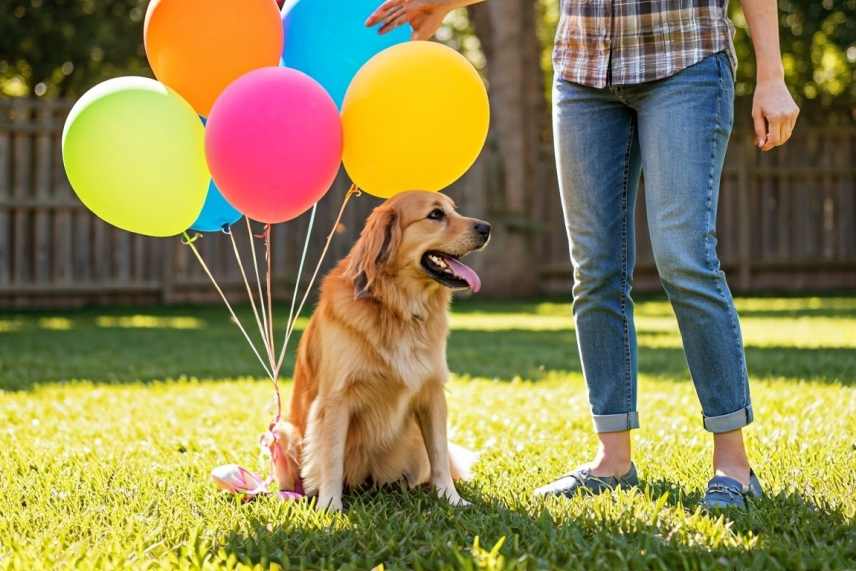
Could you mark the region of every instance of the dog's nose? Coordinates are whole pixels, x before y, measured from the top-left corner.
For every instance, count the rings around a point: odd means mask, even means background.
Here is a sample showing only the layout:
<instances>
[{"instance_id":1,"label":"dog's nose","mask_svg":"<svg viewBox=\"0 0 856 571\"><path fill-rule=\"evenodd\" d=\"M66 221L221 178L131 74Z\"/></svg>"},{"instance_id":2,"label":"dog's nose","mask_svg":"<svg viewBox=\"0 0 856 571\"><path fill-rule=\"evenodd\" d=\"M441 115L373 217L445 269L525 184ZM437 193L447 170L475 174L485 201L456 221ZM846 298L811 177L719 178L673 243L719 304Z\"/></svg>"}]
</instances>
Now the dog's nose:
<instances>
[{"instance_id":1,"label":"dog's nose","mask_svg":"<svg viewBox=\"0 0 856 571\"><path fill-rule=\"evenodd\" d=\"M474 224L474 229L485 241L489 238L491 230L491 226L488 222L479 221Z\"/></svg>"}]
</instances>

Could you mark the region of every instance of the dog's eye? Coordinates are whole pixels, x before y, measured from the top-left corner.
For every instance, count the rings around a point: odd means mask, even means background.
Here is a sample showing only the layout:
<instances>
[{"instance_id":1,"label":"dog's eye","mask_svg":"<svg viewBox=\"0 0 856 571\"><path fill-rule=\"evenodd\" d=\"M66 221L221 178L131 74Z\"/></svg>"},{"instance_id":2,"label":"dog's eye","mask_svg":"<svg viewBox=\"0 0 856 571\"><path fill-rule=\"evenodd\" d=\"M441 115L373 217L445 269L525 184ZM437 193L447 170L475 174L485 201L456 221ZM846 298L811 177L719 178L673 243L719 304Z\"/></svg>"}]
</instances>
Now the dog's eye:
<instances>
[{"instance_id":1,"label":"dog's eye","mask_svg":"<svg viewBox=\"0 0 856 571\"><path fill-rule=\"evenodd\" d=\"M443 220L445 216L445 212L442 209L436 208L428 214L427 218L433 220Z\"/></svg>"}]
</instances>

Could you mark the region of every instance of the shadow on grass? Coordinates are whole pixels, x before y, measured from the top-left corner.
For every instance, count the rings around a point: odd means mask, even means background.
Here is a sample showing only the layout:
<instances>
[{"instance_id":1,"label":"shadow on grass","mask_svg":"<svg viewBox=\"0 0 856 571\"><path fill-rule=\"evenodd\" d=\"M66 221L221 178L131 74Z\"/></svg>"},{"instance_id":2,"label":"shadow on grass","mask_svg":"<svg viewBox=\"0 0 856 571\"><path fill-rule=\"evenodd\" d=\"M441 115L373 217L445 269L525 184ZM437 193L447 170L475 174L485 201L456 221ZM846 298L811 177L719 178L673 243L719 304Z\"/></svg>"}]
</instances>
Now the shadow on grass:
<instances>
[{"instance_id":1,"label":"shadow on grass","mask_svg":"<svg viewBox=\"0 0 856 571\"><path fill-rule=\"evenodd\" d=\"M135 308L102 310L92 309L48 315L40 314L0 315L0 390L28 390L38 384L74 381L84 381L103 384L167 381L181 378L228 379L243 377L266 378L262 368L224 309L217 307L170 307L145 310ZM238 316L259 347L258 332L249 308L238 309ZM297 335L290 342L296 348ZM279 326L277 335L281 337L283 327ZM288 313L279 308L279 317ZM290 372L292 358L287 363ZM298 323L297 334L302 330Z\"/></svg>"},{"instance_id":2,"label":"shadow on grass","mask_svg":"<svg viewBox=\"0 0 856 571\"><path fill-rule=\"evenodd\" d=\"M205 379L264 378L263 371L243 339L221 310L208 309L189 311L171 308L153 313L112 311L108 314L93 312L46 318L0 318L0 390L28 390L39 384L82 380L95 383L129 383L194 378ZM451 370L458 375L489 378L505 381L518 377L536 381L551 373L579 373L580 367L573 330L541 331L524 329L476 330L461 329L452 331L448 344L448 357ZM852 348L749 347L747 351L750 372L755 377L772 377L849 385L856 385L856 359ZM671 335L662 332L640 331L639 368L642 374L685 381L689 379L682 350L674 347L645 347L644 340ZM292 340L284 375L290 377L297 340ZM245 327L254 321L245 312L242 316Z\"/></svg>"},{"instance_id":3,"label":"shadow on grass","mask_svg":"<svg viewBox=\"0 0 856 571\"><path fill-rule=\"evenodd\" d=\"M346 514L332 526L294 506L284 507L275 522L253 513L217 547L247 565L280 563L287 568L367 569L383 563L389 569L476 568L490 560L492 548L502 542L493 557L503 556L507 568L703 568L845 568L856 554L856 532L851 521L837 509L815 505L796 494L784 494L757 502L749 512L715 516L695 514L700 496L676 491L670 483L656 482L645 492L651 502L668 492L667 504L687 514L676 517L726 517L731 534L756 538L753 547L711 547L702 543L691 528L676 529L669 516L662 519L633 515L605 516L595 510L584 510L579 516L558 518L542 506L511 508L502 502L464 490L474 505L466 509L451 508L427 490L388 490L346 495Z\"/></svg>"},{"instance_id":4,"label":"shadow on grass","mask_svg":"<svg viewBox=\"0 0 856 571\"><path fill-rule=\"evenodd\" d=\"M772 294L766 295L754 294L749 298L738 298L739 313L741 318L771 318L775 319L809 317L844 318L856 318L856 301L851 292L818 292L814 294ZM525 300L487 300L476 298L469 298L457 300L454 305L455 313L465 315L481 313L520 313L532 315L572 316L570 299L563 297L551 297L541 299ZM642 293L633 295L638 317L675 317L665 294L650 293Z\"/></svg>"},{"instance_id":5,"label":"shadow on grass","mask_svg":"<svg viewBox=\"0 0 856 571\"><path fill-rule=\"evenodd\" d=\"M842 319L847 318L851 319L856 318L856 307L822 307L818 308L782 309L781 310L765 309L743 309L739 310L740 319L750 318L754 319L758 318L787 319L805 318L809 317L816 318L831 318Z\"/></svg>"},{"instance_id":6,"label":"shadow on grass","mask_svg":"<svg viewBox=\"0 0 856 571\"><path fill-rule=\"evenodd\" d=\"M517 376L533 380L543 378L547 372L570 372L579 373L581 369L573 331L536 331L511 329L498 331L453 331L449 340L448 354L450 369L457 374L508 380ZM787 379L850 385L856 384L856 350L846 347L834 348L803 348L782 346L748 347L746 351L749 369L752 377L781 377ZM652 348L639 346L639 372L647 375L689 381L689 376L682 348ZM649 338L667 334L640 331L640 338Z\"/></svg>"},{"instance_id":7,"label":"shadow on grass","mask_svg":"<svg viewBox=\"0 0 856 571\"><path fill-rule=\"evenodd\" d=\"M735 534L758 537L756 547L752 548L752 553L769 555L783 568L825 567L830 568L846 568L845 561L851 565L856 552L856 523L836 506L819 504L799 492L783 491L777 494L751 500L747 511L729 510L706 515L713 518L723 518ZM646 496L654 500L665 497L665 503L673 508L686 509L699 514L703 514L700 507L704 492L700 490L687 492L676 483L665 479L647 480L643 478L640 485Z\"/></svg>"}]
</instances>

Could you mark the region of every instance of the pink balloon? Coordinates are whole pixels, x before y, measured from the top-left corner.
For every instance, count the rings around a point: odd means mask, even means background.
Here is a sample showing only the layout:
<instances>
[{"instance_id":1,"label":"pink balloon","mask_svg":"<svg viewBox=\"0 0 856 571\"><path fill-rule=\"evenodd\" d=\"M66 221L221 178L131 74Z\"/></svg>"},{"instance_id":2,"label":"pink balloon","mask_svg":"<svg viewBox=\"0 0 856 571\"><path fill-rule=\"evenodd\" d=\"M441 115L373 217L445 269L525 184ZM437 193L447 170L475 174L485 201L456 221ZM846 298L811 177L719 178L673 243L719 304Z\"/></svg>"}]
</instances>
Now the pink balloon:
<instances>
[{"instance_id":1,"label":"pink balloon","mask_svg":"<svg viewBox=\"0 0 856 571\"><path fill-rule=\"evenodd\" d=\"M269 67L251 71L230 84L217 99L207 119L205 146L207 158L213 179L230 204L252 219L267 223L279 223L295 218L315 204L329 189L338 173L342 154L342 129L337 106L320 84L302 72L284 67Z\"/></svg>"}]
</instances>

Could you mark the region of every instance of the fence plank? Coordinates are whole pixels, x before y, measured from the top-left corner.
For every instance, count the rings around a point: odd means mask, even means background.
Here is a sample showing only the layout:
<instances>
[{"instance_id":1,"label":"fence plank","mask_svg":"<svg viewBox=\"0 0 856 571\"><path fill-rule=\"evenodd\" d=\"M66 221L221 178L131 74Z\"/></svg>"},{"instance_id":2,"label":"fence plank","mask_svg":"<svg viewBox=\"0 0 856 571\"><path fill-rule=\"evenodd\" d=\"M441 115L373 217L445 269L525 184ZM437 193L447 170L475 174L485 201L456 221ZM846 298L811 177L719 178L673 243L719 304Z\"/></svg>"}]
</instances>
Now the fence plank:
<instances>
[{"instance_id":1,"label":"fence plank","mask_svg":"<svg viewBox=\"0 0 856 571\"><path fill-rule=\"evenodd\" d=\"M111 273L111 261L109 249L109 243L111 228L107 223L99 219L93 219L93 240L92 244L93 266L93 272L95 279L104 283L110 283L113 281Z\"/></svg>"},{"instance_id":2,"label":"fence plank","mask_svg":"<svg viewBox=\"0 0 856 571\"><path fill-rule=\"evenodd\" d=\"M93 217L87 213L81 212L73 214L74 236L73 258L74 262L73 271L73 277L74 281L93 281L95 278L93 269L94 263L91 246L93 241L92 226Z\"/></svg>"},{"instance_id":3,"label":"fence plank","mask_svg":"<svg viewBox=\"0 0 856 571\"><path fill-rule=\"evenodd\" d=\"M750 156L747 149L750 153L754 150L744 136L741 140L740 149L737 155L738 164L737 185L737 198L739 205L739 218L737 222L739 226L739 269L738 282L740 289L746 290L750 288L752 276L752 221L751 210L753 185L750 180L749 164Z\"/></svg>"},{"instance_id":4,"label":"fence plank","mask_svg":"<svg viewBox=\"0 0 856 571\"><path fill-rule=\"evenodd\" d=\"M776 228L775 224L777 180L778 177L760 177L756 172L754 177L758 184L762 211L760 216L761 228L761 238L760 245L762 258L767 258L775 255ZM770 160L769 154L760 157L761 164L768 164Z\"/></svg>"},{"instance_id":5,"label":"fence plank","mask_svg":"<svg viewBox=\"0 0 856 571\"><path fill-rule=\"evenodd\" d=\"M824 259L834 259L836 246L835 215L837 208L836 176L827 173L822 177L820 198L821 202L821 222L819 231L820 237L820 243L817 254ZM840 153L840 147L836 139L829 150L829 161L834 164Z\"/></svg>"},{"instance_id":6,"label":"fence plank","mask_svg":"<svg viewBox=\"0 0 856 571\"><path fill-rule=\"evenodd\" d=\"M131 270L133 277L133 281L138 282L145 280L147 277L145 273L145 242L143 237L139 235L134 235L132 238L132 242L133 260L131 266Z\"/></svg>"},{"instance_id":7,"label":"fence plank","mask_svg":"<svg viewBox=\"0 0 856 571\"><path fill-rule=\"evenodd\" d=\"M25 133L20 131L13 134L13 150L14 154L13 177L13 194L18 201L25 203L31 198L31 138ZM14 211L14 233L13 237L14 267L14 281L19 284L25 284L28 280L32 260L27 247L31 242L28 235L29 226L28 213L25 207L16 207ZM30 124L30 116L31 104L26 100L14 100L12 121L15 127L23 127Z\"/></svg>"},{"instance_id":8,"label":"fence plank","mask_svg":"<svg viewBox=\"0 0 856 571\"><path fill-rule=\"evenodd\" d=\"M69 284L73 278L73 250L74 238L73 211L66 208L60 208L55 211L53 222L53 278L57 284ZM57 202L71 203L76 200L65 176L61 153L61 137L59 133L53 133L53 140L54 150L53 155L52 198ZM54 109L55 114L58 109Z\"/></svg>"},{"instance_id":9,"label":"fence plank","mask_svg":"<svg viewBox=\"0 0 856 571\"><path fill-rule=\"evenodd\" d=\"M39 127L36 138L34 164L36 166L34 174L35 180L35 199L37 203L44 203L50 200L51 180L54 161L51 140L50 126L53 120L51 107L44 105L36 107L36 122ZM38 283L51 282L51 260L50 256L51 244L50 222L51 210L44 208L36 208L34 214L34 265L33 280Z\"/></svg>"},{"instance_id":10,"label":"fence plank","mask_svg":"<svg viewBox=\"0 0 856 571\"><path fill-rule=\"evenodd\" d=\"M847 177L840 177L837 186L839 198L839 207L837 220L838 234L838 245L837 256L841 258L856 257L856 189L854 189L852 180L848 181ZM849 133L842 138L842 155L847 162L851 164L856 163L856 133Z\"/></svg>"},{"instance_id":11,"label":"fence plank","mask_svg":"<svg viewBox=\"0 0 856 571\"><path fill-rule=\"evenodd\" d=\"M113 245L112 249L111 256L114 261L115 275L115 279L121 283L128 283L131 279L131 233L120 230L112 230L111 241Z\"/></svg>"},{"instance_id":12,"label":"fence plank","mask_svg":"<svg viewBox=\"0 0 856 571\"><path fill-rule=\"evenodd\" d=\"M721 261L723 265L735 264L739 262L739 202L736 195L739 190L736 183L736 174L730 170L724 171L719 210L719 220L717 226L721 240L719 252Z\"/></svg>"},{"instance_id":13,"label":"fence plank","mask_svg":"<svg viewBox=\"0 0 856 571\"><path fill-rule=\"evenodd\" d=\"M172 302L174 298L174 288L176 269L176 252L179 245L178 241L159 240L158 248L162 253L161 282L160 295L162 303L168 304Z\"/></svg>"},{"instance_id":14,"label":"fence plank","mask_svg":"<svg viewBox=\"0 0 856 571\"><path fill-rule=\"evenodd\" d=\"M784 171L779 178L777 213L776 223L778 235L777 251L776 253L777 257L783 260L788 258L790 254L790 248L793 235L789 224L791 207L793 200L793 194L791 184L791 177ZM779 161L780 166L787 164L793 149L786 145L776 152L780 152Z\"/></svg>"},{"instance_id":15,"label":"fence plank","mask_svg":"<svg viewBox=\"0 0 856 571\"><path fill-rule=\"evenodd\" d=\"M821 257L822 249L822 231L823 223L822 216L823 211L822 207L825 175L823 169L829 166L829 144L830 138L821 136L818 132L814 132L811 139L816 141L820 160L816 165L821 167L818 172L813 185L801 184L800 189L803 201L802 208L803 212L798 217L800 232L798 236L798 242L802 247L798 253L798 257L807 258Z\"/></svg>"},{"instance_id":16,"label":"fence plank","mask_svg":"<svg viewBox=\"0 0 856 571\"><path fill-rule=\"evenodd\" d=\"M4 286L10 282L11 266L10 246L12 241L10 234L11 230L10 216L6 207L0 205L0 287ZM10 132L0 129L0 202L8 200L11 195L10 181L11 171L10 167L11 159ZM0 118L5 119L6 108L0 108Z\"/></svg>"}]
</instances>

